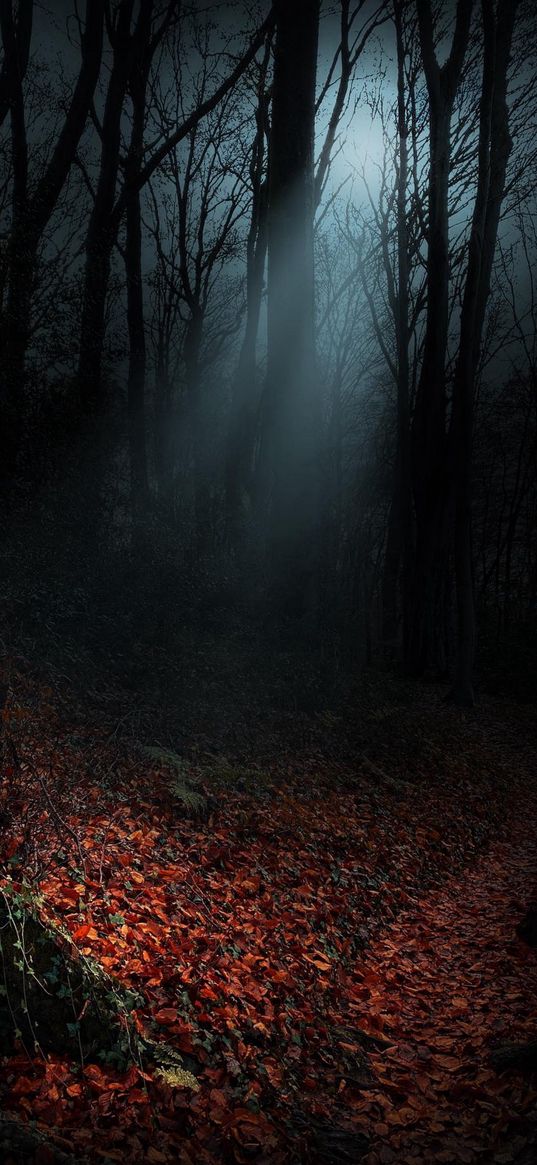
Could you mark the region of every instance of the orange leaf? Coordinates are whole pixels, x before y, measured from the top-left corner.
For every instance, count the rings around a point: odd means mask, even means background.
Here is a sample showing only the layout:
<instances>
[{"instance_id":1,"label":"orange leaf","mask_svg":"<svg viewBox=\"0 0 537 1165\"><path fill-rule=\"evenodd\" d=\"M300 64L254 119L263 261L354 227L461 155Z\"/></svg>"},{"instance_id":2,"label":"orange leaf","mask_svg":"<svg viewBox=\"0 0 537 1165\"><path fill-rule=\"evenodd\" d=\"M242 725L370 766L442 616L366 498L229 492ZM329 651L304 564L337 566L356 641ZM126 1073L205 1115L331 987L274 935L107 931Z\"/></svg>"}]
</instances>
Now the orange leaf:
<instances>
[{"instance_id":1,"label":"orange leaf","mask_svg":"<svg viewBox=\"0 0 537 1165\"><path fill-rule=\"evenodd\" d=\"M36 1092L39 1086L38 1082L25 1076L20 1076L11 1089L12 1095L20 1095L22 1096Z\"/></svg>"},{"instance_id":2,"label":"orange leaf","mask_svg":"<svg viewBox=\"0 0 537 1165\"><path fill-rule=\"evenodd\" d=\"M213 1088L210 1092L210 1097L212 1104L221 1107L225 1107L227 1103L227 1098L225 1093L221 1089Z\"/></svg>"},{"instance_id":3,"label":"orange leaf","mask_svg":"<svg viewBox=\"0 0 537 1165\"><path fill-rule=\"evenodd\" d=\"M200 989L199 994L202 998L207 999L211 1001L216 1001L218 998L218 996L212 988L206 985Z\"/></svg>"},{"instance_id":4,"label":"orange leaf","mask_svg":"<svg viewBox=\"0 0 537 1165\"><path fill-rule=\"evenodd\" d=\"M318 958L313 958L307 955L304 955L304 959L315 966L322 971L330 971L332 968L332 964L328 961L324 959Z\"/></svg>"},{"instance_id":5,"label":"orange leaf","mask_svg":"<svg viewBox=\"0 0 537 1165\"><path fill-rule=\"evenodd\" d=\"M72 936L74 940L80 940L85 938L89 935L91 928L92 930L91 924L84 924L75 931Z\"/></svg>"},{"instance_id":6,"label":"orange leaf","mask_svg":"<svg viewBox=\"0 0 537 1165\"><path fill-rule=\"evenodd\" d=\"M82 1091L82 1087L81 1083L72 1083L66 1087L67 1094L71 1097L76 1097L81 1095Z\"/></svg>"},{"instance_id":7,"label":"orange leaf","mask_svg":"<svg viewBox=\"0 0 537 1165\"><path fill-rule=\"evenodd\" d=\"M171 1024L175 1022L178 1017L176 1009L171 1007L163 1007L154 1016L155 1022L162 1024Z\"/></svg>"},{"instance_id":8,"label":"orange leaf","mask_svg":"<svg viewBox=\"0 0 537 1165\"><path fill-rule=\"evenodd\" d=\"M147 1093L142 1089L138 1087L132 1087L129 1092L127 1098L129 1103L140 1104L146 1104L148 1100Z\"/></svg>"}]
</instances>

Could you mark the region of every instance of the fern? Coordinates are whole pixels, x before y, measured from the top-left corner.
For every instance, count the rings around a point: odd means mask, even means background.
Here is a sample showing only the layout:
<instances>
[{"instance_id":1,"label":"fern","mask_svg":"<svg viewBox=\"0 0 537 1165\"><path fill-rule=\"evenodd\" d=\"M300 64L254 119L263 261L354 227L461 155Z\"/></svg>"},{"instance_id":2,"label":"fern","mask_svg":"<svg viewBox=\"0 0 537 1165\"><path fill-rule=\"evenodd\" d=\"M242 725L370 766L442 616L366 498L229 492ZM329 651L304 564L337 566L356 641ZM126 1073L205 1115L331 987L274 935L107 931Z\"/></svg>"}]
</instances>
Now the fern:
<instances>
[{"instance_id":1,"label":"fern","mask_svg":"<svg viewBox=\"0 0 537 1165\"><path fill-rule=\"evenodd\" d=\"M193 1074L182 1068L173 1067L171 1068L157 1068L156 1073L163 1081L171 1087L187 1087L196 1092L200 1090L200 1086Z\"/></svg>"},{"instance_id":2,"label":"fern","mask_svg":"<svg viewBox=\"0 0 537 1165\"><path fill-rule=\"evenodd\" d=\"M188 809L193 812L199 813L203 811L206 806L206 800L204 796L182 782L178 780L174 781L172 780L166 784L168 789L174 799L181 802Z\"/></svg>"},{"instance_id":3,"label":"fern","mask_svg":"<svg viewBox=\"0 0 537 1165\"><path fill-rule=\"evenodd\" d=\"M170 750L164 749L158 746L143 746L142 750L146 756L160 764L165 764L180 772L185 772L185 762L179 755Z\"/></svg>"},{"instance_id":4,"label":"fern","mask_svg":"<svg viewBox=\"0 0 537 1165\"><path fill-rule=\"evenodd\" d=\"M186 781L187 771L184 760L171 750L166 750L156 746L143 746L142 750L145 755L162 767L166 766L174 770L174 775L169 777L165 782L169 793L174 800L181 803L187 810L193 813L202 813L206 807L206 800L204 796L192 788Z\"/></svg>"}]
</instances>

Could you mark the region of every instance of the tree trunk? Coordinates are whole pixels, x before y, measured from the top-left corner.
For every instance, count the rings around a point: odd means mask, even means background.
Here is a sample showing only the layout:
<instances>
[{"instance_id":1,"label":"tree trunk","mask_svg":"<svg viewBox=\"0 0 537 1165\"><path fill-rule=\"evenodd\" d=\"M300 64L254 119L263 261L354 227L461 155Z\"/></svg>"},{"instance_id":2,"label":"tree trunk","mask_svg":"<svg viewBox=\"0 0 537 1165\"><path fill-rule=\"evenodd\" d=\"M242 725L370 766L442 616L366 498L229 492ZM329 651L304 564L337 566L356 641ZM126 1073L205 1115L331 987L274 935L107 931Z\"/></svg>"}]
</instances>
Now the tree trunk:
<instances>
[{"instance_id":1,"label":"tree trunk","mask_svg":"<svg viewBox=\"0 0 537 1165\"><path fill-rule=\"evenodd\" d=\"M146 349L141 256L141 212L139 195L137 191L128 199L126 213L126 241L127 309L129 341L128 393L129 450L130 458L131 508L135 540L142 526L146 512L149 491L147 469L145 410Z\"/></svg>"},{"instance_id":2,"label":"tree trunk","mask_svg":"<svg viewBox=\"0 0 537 1165\"><path fill-rule=\"evenodd\" d=\"M81 49L82 57L77 83L52 155L33 192L28 191L28 152L22 84L30 50L32 4L26 1L19 5L18 19L15 23L10 2L0 6L1 31L5 50L5 92L11 113L13 181L13 215L8 250L8 288L6 313L2 325L3 369L3 409L0 457L2 478L7 481L15 471L22 437L23 419L23 400L26 362L31 332L31 305L39 245L55 208L74 158L85 124L100 70L105 0L94 0L86 5L86 20Z\"/></svg>"},{"instance_id":3,"label":"tree trunk","mask_svg":"<svg viewBox=\"0 0 537 1165\"><path fill-rule=\"evenodd\" d=\"M507 102L507 73L518 0L500 0L496 16L492 0L482 0L484 47L480 119L478 182L470 235L468 267L462 305L460 340L455 375L450 440L455 502L455 568L458 624L456 669L451 698L459 705L468 706L474 703L473 676L476 630L472 542L472 479L474 400L475 383L495 249L508 160L511 149Z\"/></svg>"},{"instance_id":4,"label":"tree trunk","mask_svg":"<svg viewBox=\"0 0 537 1165\"><path fill-rule=\"evenodd\" d=\"M6 487L12 483L19 467L19 460L24 432L25 382L26 362L31 332L31 310L37 260L38 241L33 233L26 229L26 214L21 214L12 228L9 247L9 283L5 315L2 324L2 407L0 421L0 475Z\"/></svg>"},{"instance_id":5,"label":"tree trunk","mask_svg":"<svg viewBox=\"0 0 537 1165\"><path fill-rule=\"evenodd\" d=\"M398 279L396 308L397 384L397 422L396 453L392 495L389 516L382 585L383 621L383 638L385 646L393 651L397 637L399 622L399 594L401 599L403 634L407 634L409 615L409 592L411 547L412 491L410 468L410 383L409 360L409 292L408 227L407 223L408 135L405 83L405 49L403 23L404 4L400 0L396 0L394 11L397 52L398 171L397 188L397 257Z\"/></svg>"},{"instance_id":6,"label":"tree trunk","mask_svg":"<svg viewBox=\"0 0 537 1165\"><path fill-rule=\"evenodd\" d=\"M147 465L145 405L146 348L142 264L142 228L140 194L137 178L143 162L145 108L150 59L150 37L153 4L151 0L141 10L137 32L139 55L132 68L129 85L132 104L132 122L131 137L125 170L125 179L127 188L125 262L127 289L127 313L129 344L128 392L128 411L132 522L133 526L133 541L136 545L143 532L149 492Z\"/></svg>"},{"instance_id":7,"label":"tree trunk","mask_svg":"<svg viewBox=\"0 0 537 1165\"><path fill-rule=\"evenodd\" d=\"M196 557L203 558L209 546L209 487L208 476L209 468L206 450L206 432L202 397L201 348L203 333L203 315L200 307L193 311L187 326L183 352L185 369L187 418L190 443L191 473L193 492L194 543Z\"/></svg>"},{"instance_id":8,"label":"tree trunk","mask_svg":"<svg viewBox=\"0 0 537 1165\"><path fill-rule=\"evenodd\" d=\"M269 45L261 69L256 116L256 130L250 169L252 184L252 210L247 246L246 297L246 320L243 340L239 357L231 405L231 416L226 463L226 516L228 537L235 550L239 552L244 533L244 510L246 500L252 501L252 476L258 407L256 350L262 303L267 250L267 184L264 176L265 156L265 141L268 131L268 117L269 95L266 88Z\"/></svg>"},{"instance_id":9,"label":"tree trunk","mask_svg":"<svg viewBox=\"0 0 537 1165\"><path fill-rule=\"evenodd\" d=\"M257 338L263 291L263 277L266 255L266 235L260 237L257 244L252 274L248 273L247 304L247 313L244 337L239 357L231 407L232 412L226 462L226 516L228 536L235 550L239 550L242 542L245 505L252 500L252 476L258 408Z\"/></svg>"},{"instance_id":10,"label":"tree trunk","mask_svg":"<svg viewBox=\"0 0 537 1165\"><path fill-rule=\"evenodd\" d=\"M290 5L284 0L277 0L271 137L269 151L268 316L268 357L259 466L262 506L268 525L268 550L274 607L280 615L298 619L313 610L313 590L317 583L318 519L319 506L316 456L317 397L314 350L314 272L313 249L315 84L319 17L319 3L305 0Z\"/></svg>"},{"instance_id":11,"label":"tree trunk","mask_svg":"<svg viewBox=\"0 0 537 1165\"><path fill-rule=\"evenodd\" d=\"M440 68L435 51L431 0L418 0L417 9L421 47L429 100L429 166L427 260L427 314L422 365L417 390L411 437L412 477L416 526L416 541L412 591L413 600L407 635L407 668L413 674L442 674L446 671L445 614L448 597L449 532L449 493L446 422L446 377L445 370L448 334L450 269L448 229L449 219L449 182L451 147L450 136L452 112L469 37L472 3L467 0L458 0L452 46L447 62Z\"/></svg>"},{"instance_id":12,"label":"tree trunk","mask_svg":"<svg viewBox=\"0 0 537 1165\"><path fill-rule=\"evenodd\" d=\"M84 451L79 467L85 538L96 547L101 531L105 468L105 405L102 382L102 368L106 323L106 306L113 249L116 241L118 225L113 216L120 157L122 120L134 53L134 37L130 30L134 0L122 0L116 11L116 22L107 28L114 52L102 123L100 165L97 186L86 237L77 382L84 441ZM129 401L129 437L131 433L131 418Z\"/></svg>"},{"instance_id":13,"label":"tree trunk","mask_svg":"<svg viewBox=\"0 0 537 1165\"><path fill-rule=\"evenodd\" d=\"M112 254L117 232L113 216L121 141L121 124L131 65L132 38L130 34L130 22L134 0L121 4L113 41L114 55L102 123L100 168L95 198L88 225L79 352L78 378L81 403L92 415L101 402L101 376L105 329L105 312Z\"/></svg>"},{"instance_id":14,"label":"tree trunk","mask_svg":"<svg viewBox=\"0 0 537 1165\"><path fill-rule=\"evenodd\" d=\"M430 154L429 221L427 276L427 318L423 360L417 391L412 428L412 476L416 526L416 540L410 624L406 637L409 655L407 660L412 674L443 673L446 663L441 639L442 605L448 562L447 526L446 405L445 366L448 326L449 255L448 250L448 191L451 105L440 97L430 111Z\"/></svg>"}]
</instances>

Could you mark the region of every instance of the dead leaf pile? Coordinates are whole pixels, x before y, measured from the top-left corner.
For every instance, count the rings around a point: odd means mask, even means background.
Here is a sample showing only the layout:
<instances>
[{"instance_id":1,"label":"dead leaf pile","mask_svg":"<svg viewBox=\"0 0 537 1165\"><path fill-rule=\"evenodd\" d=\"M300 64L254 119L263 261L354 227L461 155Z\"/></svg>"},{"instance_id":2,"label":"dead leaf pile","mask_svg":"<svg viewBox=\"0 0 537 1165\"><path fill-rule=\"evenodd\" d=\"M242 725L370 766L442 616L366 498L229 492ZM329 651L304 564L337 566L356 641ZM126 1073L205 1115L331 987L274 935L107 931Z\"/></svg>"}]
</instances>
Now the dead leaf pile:
<instances>
[{"instance_id":1,"label":"dead leaf pile","mask_svg":"<svg viewBox=\"0 0 537 1165\"><path fill-rule=\"evenodd\" d=\"M368 1165L426 1165L432 1162L516 1161L517 1145L526 1145L537 1096L530 1080L494 1073L487 1058L494 1041L514 1032L522 1039L536 1036L537 958L514 934L537 858L525 830L524 783L513 778L513 813L507 818L504 791L487 771L480 785L454 764L450 777L416 782L403 770L401 788L360 776L342 783L320 765L241 791L218 784L207 789L212 807L208 821L190 820L160 796L161 774L137 753L118 755L96 731L92 753L44 704L5 721L16 740L15 754L4 757L3 788L12 816L0 839L1 874L16 886L28 881L46 917L67 926L79 947L145 1001L133 1014L139 1030L162 1039L198 1064L198 1091L184 1086L180 1076L133 1064L126 1069L104 1062L77 1064L59 1056L29 1056L21 1046L0 1064L3 1105L67 1136L75 1152L106 1161L201 1163L320 1161L312 1131L317 1123L369 1139ZM501 839L483 854L483 842L494 834Z\"/></svg>"}]
</instances>

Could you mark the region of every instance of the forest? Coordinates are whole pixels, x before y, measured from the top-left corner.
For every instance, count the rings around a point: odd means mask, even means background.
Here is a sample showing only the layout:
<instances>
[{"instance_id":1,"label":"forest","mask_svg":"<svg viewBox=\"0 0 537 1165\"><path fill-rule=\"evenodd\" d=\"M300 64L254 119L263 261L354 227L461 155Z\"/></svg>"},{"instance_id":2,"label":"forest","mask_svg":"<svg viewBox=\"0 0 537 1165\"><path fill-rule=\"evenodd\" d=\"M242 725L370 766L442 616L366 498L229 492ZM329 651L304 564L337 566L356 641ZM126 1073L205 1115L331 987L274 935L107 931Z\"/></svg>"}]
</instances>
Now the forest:
<instances>
[{"instance_id":1,"label":"forest","mask_svg":"<svg viewBox=\"0 0 537 1165\"><path fill-rule=\"evenodd\" d=\"M533 0L0 0L0 1165L217 1165L535 1165L537 1150L537 30Z\"/></svg>"}]
</instances>

